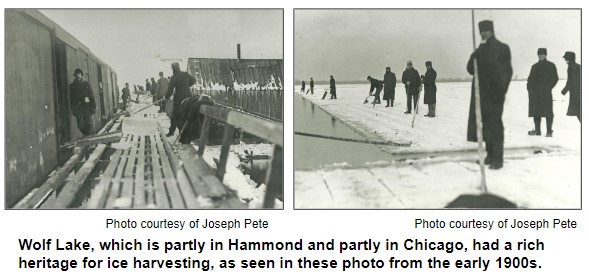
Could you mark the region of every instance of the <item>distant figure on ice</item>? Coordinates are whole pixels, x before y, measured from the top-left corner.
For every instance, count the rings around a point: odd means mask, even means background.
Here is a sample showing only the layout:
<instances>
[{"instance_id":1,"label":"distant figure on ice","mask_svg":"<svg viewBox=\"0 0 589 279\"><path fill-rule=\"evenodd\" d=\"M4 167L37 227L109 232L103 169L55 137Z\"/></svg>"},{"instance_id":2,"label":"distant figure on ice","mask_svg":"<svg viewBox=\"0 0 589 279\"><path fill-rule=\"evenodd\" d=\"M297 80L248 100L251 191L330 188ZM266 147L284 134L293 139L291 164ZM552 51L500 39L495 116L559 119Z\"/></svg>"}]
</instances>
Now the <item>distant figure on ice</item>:
<instances>
[{"instance_id":1,"label":"distant figure on ice","mask_svg":"<svg viewBox=\"0 0 589 279\"><path fill-rule=\"evenodd\" d=\"M93 127L92 116L96 111L96 106L92 88L88 82L83 79L83 71L78 68L74 72L75 80L70 85L70 104L73 114L76 118L77 127L85 137L94 134Z\"/></svg>"},{"instance_id":2,"label":"distant figure on ice","mask_svg":"<svg viewBox=\"0 0 589 279\"><path fill-rule=\"evenodd\" d=\"M568 107L567 115L572 116L576 116L581 123L581 96L580 98L581 90L581 65L575 62L576 57L575 52L567 51L563 57L568 65L567 72L567 82L565 88L563 88L561 92L564 96L568 92L570 92L569 106Z\"/></svg>"},{"instance_id":3,"label":"distant figure on ice","mask_svg":"<svg viewBox=\"0 0 589 279\"><path fill-rule=\"evenodd\" d=\"M386 67L384 76L383 80L384 86L384 90L383 99L387 101L387 105L384 107L393 107L395 96L395 92L396 82L397 82L395 73L391 72L391 71L390 67Z\"/></svg>"},{"instance_id":4,"label":"distant figure on ice","mask_svg":"<svg viewBox=\"0 0 589 279\"><path fill-rule=\"evenodd\" d=\"M375 79L370 76L368 76L367 79L370 83L371 85L369 93L370 96L374 95L371 93L375 90L374 99L373 103L378 104L380 104L380 94L383 88L383 82L379 80Z\"/></svg>"},{"instance_id":5,"label":"distant figure on ice","mask_svg":"<svg viewBox=\"0 0 589 279\"><path fill-rule=\"evenodd\" d=\"M175 90L174 96L173 107L174 107L171 121L171 125L168 132L167 137L174 135L179 119L179 109L181 104L183 100L191 96L190 87L196 83L196 79L186 72L180 71L180 67L178 62L173 62L172 65L173 75L170 81L165 98L168 100L170 99L174 90Z\"/></svg>"},{"instance_id":6,"label":"distant figure on ice","mask_svg":"<svg viewBox=\"0 0 589 279\"><path fill-rule=\"evenodd\" d=\"M156 102L163 99L164 98L168 88L169 82L168 78L163 77L163 72L159 71L159 77L160 77L157 83L156 98ZM160 109L159 111L160 113L164 111L165 105L165 101L159 104Z\"/></svg>"},{"instance_id":7,"label":"distant figure on ice","mask_svg":"<svg viewBox=\"0 0 589 279\"><path fill-rule=\"evenodd\" d=\"M314 94L314 82L313 78L310 78L309 89L312 95Z\"/></svg>"},{"instance_id":8,"label":"distant figure on ice","mask_svg":"<svg viewBox=\"0 0 589 279\"><path fill-rule=\"evenodd\" d=\"M149 79L146 79L146 83L145 90L147 91L151 91L151 82L150 84Z\"/></svg>"},{"instance_id":9,"label":"distant figure on ice","mask_svg":"<svg viewBox=\"0 0 589 279\"><path fill-rule=\"evenodd\" d=\"M336 90L336 86L335 81L332 75L330 77L330 90L331 98L329 99L337 99Z\"/></svg>"},{"instance_id":10,"label":"distant figure on ice","mask_svg":"<svg viewBox=\"0 0 589 279\"><path fill-rule=\"evenodd\" d=\"M122 92L122 96L121 96L123 103L123 105L122 110L126 110L127 106L128 103L130 99L130 95L129 84L127 83L125 83L125 88L123 88Z\"/></svg>"},{"instance_id":11,"label":"distant figure on ice","mask_svg":"<svg viewBox=\"0 0 589 279\"><path fill-rule=\"evenodd\" d=\"M412 67L412 61L407 61L407 65L406 69L403 73L402 77L402 81L405 85L407 97L407 109L405 114L411 114L412 108L416 108L419 91L421 84L420 76L417 70ZM413 107L412 104L412 98L413 100Z\"/></svg>"},{"instance_id":12,"label":"distant figure on ice","mask_svg":"<svg viewBox=\"0 0 589 279\"><path fill-rule=\"evenodd\" d=\"M157 83L153 77L151 79L151 84L152 84L150 92L152 96L156 96L155 95L157 88Z\"/></svg>"},{"instance_id":13,"label":"distant figure on ice","mask_svg":"<svg viewBox=\"0 0 589 279\"><path fill-rule=\"evenodd\" d=\"M436 100L437 88L436 84L437 72L433 69L431 60L425 63L427 70L423 78L424 90L424 104L428 104L428 113L424 116L429 117L435 117L436 105Z\"/></svg>"},{"instance_id":14,"label":"distant figure on ice","mask_svg":"<svg viewBox=\"0 0 589 279\"><path fill-rule=\"evenodd\" d=\"M478 25L482 41L478 48L472 53L467 65L467 69L470 74L474 76L474 58L477 62L482 120L483 141L485 141L487 156L485 159L485 164L490 164L490 169L500 169L503 165L504 135L504 128L502 120L502 116L505 98L513 73L511 63L511 59L509 46L497 40L494 35L493 21L483 20ZM468 122L467 135L467 140L473 142L477 142L474 81L473 81Z\"/></svg>"},{"instance_id":15,"label":"distant figure on ice","mask_svg":"<svg viewBox=\"0 0 589 279\"><path fill-rule=\"evenodd\" d=\"M303 93L305 93L305 81L302 81L302 84L300 92Z\"/></svg>"},{"instance_id":16,"label":"distant figure on ice","mask_svg":"<svg viewBox=\"0 0 589 279\"><path fill-rule=\"evenodd\" d=\"M527 87L529 99L529 117L533 117L535 128L527 133L530 135L541 135L541 123L542 117L546 117L546 137L552 137L553 133L552 126L554 114L553 113L553 103L552 90L556 85L558 81L557 69L554 63L550 62L546 59L547 55L547 48L539 48L537 52L539 61L532 66L527 82Z\"/></svg>"}]
</instances>

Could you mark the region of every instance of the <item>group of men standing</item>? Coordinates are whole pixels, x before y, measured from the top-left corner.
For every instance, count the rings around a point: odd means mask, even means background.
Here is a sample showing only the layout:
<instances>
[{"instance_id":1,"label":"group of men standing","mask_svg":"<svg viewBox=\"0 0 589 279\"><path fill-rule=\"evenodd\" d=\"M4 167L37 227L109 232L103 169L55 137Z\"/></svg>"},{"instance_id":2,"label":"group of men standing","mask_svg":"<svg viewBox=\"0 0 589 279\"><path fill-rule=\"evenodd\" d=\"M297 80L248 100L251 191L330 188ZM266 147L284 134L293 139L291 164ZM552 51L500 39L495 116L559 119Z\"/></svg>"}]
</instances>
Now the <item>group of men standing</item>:
<instances>
[{"instance_id":1,"label":"group of men standing","mask_svg":"<svg viewBox=\"0 0 589 279\"><path fill-rule=\"evenodd\" d=\"M475 75L475 60L477 65L478 89L473 80L467 135L467 141L477 141L475 109L475 91L479 90L481 109L483 138L487 153L484 163L490 165L490 169L499 169L503 167L504 136L504 129L502 118L505 98L513 73L509 46L501 42L495 38L493 22L487 20L479 22L479 29L482 41L478 48L472 54L467 65L467 70L471 75ZM545 116L547 128L546 135L550 138L553 134L552 125L554 116L553 107L552 90L558 82L558 77L555 65L547 60L547 48L539 48L537 52L539 61L533 65L528 80L527 86L529 97L529 116L534 118L534 129L528 132L529 135L541 135L541 118ZM576 116L581 121L580 96L581 81L580 76L581 66L575 62L575 56L573 52L567 51L563 57L568 65L568 77L566 87L561 91L562 95L570 91L570 100L567 115Z\"/></svg>"},{"instance_id":2,"label":"group of men standing","mask_svg":"<svg viewBox=\"0 0 589 279\"><path fill-rule=\"evenodd\" d=\"M402 75L402 82L405 86L407 98L407 105L405 114L411 114L412 109L416 109L423 83L424 95L424 103L428 104L429 110L425 117L435 117L435 109L437 88L435 82L437 77L437 73L432 67L432 62L428 60L425 64L427 68L425 76L420 76L417 70L413 66L412 61L407 61L407 66ZM374 104L381 104L380 93L384 90L383 99L387 102L385 107L393 107L395 98L395 89L397 81L395 73L391 71L391 67L386 67L384 76L382 82L368 75L367 79L371 85L369 95L372 96L374 91Z\"/></svg>"},{"instance_id":3,"label":"group of men standing","mask_svg":"<svg viewBox=\"0 0 589 279\"><path fill-rule=\"evenodd\" d=\"M154 97L153 101L156 102L164 98L168 100L174 95L173 101L174 107L171 119L171 125L167 136L173 135L176 129L179 115L178 110L182 102L191 95L190 87L196 83L196 79L186 72L180 71L179 63L175 62L172 65L173 75L170 80L164 77L162 72L159 73L160 79L156 82L152 77L152 84L147 79L146 88ZM96 111L96 105L93 91L88 81L83 79L83 71L79 68L74 71L75 80L70 84L70 105L73 114L76 118L77 125L79 129L85 137L93 134L92 116ZM123 110L125 110L128 102L130 101L130 93L129 84L125 82L125 88L123 88L121 97L123 102ZM163 104L160 104L160 112L162 112Z\"/></svg>"}]
</instances>

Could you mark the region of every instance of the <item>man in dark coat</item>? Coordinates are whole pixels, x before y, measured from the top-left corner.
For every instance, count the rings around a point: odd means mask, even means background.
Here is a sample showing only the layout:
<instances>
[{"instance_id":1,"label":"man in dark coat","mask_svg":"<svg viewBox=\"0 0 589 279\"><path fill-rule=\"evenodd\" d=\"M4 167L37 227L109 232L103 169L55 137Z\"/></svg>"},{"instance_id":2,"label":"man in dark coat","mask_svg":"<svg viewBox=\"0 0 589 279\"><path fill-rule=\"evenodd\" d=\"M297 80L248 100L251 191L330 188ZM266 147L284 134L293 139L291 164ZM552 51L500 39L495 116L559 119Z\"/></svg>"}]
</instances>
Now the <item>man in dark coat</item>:
<instances>
[{"instance_id":1,"label":"man in dark coat","mask_svg":"<svg viewBox=\"0 0 589 279\"><path fill-rule=\"evenodd\" d=\"M301 89L300 92L304 93L305 91L305 81L302 81Z\"/></svg>"},{"instance_id":2,"label":"man in dark coat","mask_svg":"<svg viewBox=\"0 0 589 279\"><path fill-rule=\"evenodd\" d=\"M383 99L387 101L387 105L384 107L393 107L395 95L395 88L397 80L396 81L396 76L392 71L391 73L390 67L386 67L384 76L383 80L384 86L384 90Z\"/></svg>"},{"instance_id":3,"label":"man in dark coat","mask_svg":"<svg viewBox=\"0 0 589 279\"><path fill-rule=\"evenodd\" d=\"M418 95L421 84L420 76L417 70L412 67L412 61L408 61L406 69L403 73L402 77L402 81L405 86L406 90L407 98L407 109L405 114L411 114L412 108L417 106ZM413 100L413 107L412 104L412 98Z\"/></svg>"},{"instance_id":4,"label":"man in dark coat","mask_svg":"<svg viewBox=\"0 0 589 279\"><path fill-rule=\"evenodd\" d=\"M435 117L436 103L436 98L437 88L436 84L437 72L433 69L431 60L425 63L427 70L425 74L423 82L424 86L424 104L428 104L428 114L424 115L427 117Z\"/></svg>"},{"instance_id":5,"label":"man in dark coat","mask_svg":"<svg viewBox=\"0 0 589 279\"><path fill-rule=\"evenodd\" d=\"M88 82L83 79L83 71L79 68L74 71L75 80L69 85L70 95L70 107L72 108L72 112L76 119L77 126L85 137L94 134L92 120L92 116L96 111L96 106L92 88Z\"/></svg>"},{"instance_id":6,"label":"man in dark coat","mask_svg":"<svg viewBox=\"0 0 589 279\"><path fill-rule=\"evenodd\" d=\"M309 85L310 91L313 96L314 93L314 82L313 78L310 78L310 82Z\"/></svg>"},{"instance_id":7,"label":"man in dark coat","mask_svg":"<svg viewBox=\"0 0 589 279\"><path fill-rule=\"evenodd\" d=\"M375 92L374 97L375 95L374 103L376 104L380 104L380 94L383 88L383 82L379 80L375 79L370 76L368 76L367 79L370 83L371 85L369 93L369 95L373 96L372 95L373 90Z\"/></svg>"},{"instance_id":8,"label":"man in dark coat","mask_svg":"<svg viewBox=\"0 0 589 279\"><path fill-rule=\"evenodd\" d=\"M181 104L183 100L190 97L191 95L190 87L196 83L196 79L186 72L180 71L180 67L178 62L172 63L173 76L171 77L165 98L169 100L175 89L173 104L174 109L172 115L171 123L167 137L174 135L176 129L178 124L179 113L179 109Z\"/></svg>"},{"instance_id":9,"label":"man in dark coat","mask_svg":"<svg viewBox=\"0 0 589 279\"><path fill-rule=\"evenodd\" d=\"M479 29L482 40L480 45L471 56L467 65L467 69L470 74L474 76L474 60L477 59L478 76L482 121L483 140L485 141L487 154L485 161L486 164L490 164L490 169L500 169L503 165L504 131L502 116L505 98L513 72L511 64L511 58L509 46L497 40L494 35L493 21L486 20L479 22ZM467 137L467 141L477 142L474 81L473 80L468 122Z\"/></svg>"},{"instance_id":10,"label":"man in dark coat","mask_svg":"<svg viewBox=\"0 0 589 279\"><path fill-rule=\"evenodd\" d=\"M200 137L201 130L204 119L204 115L200 111L201 105L213 105L214 103L209 96L205 95L198 95L193 97L185 99L180 110L180 113L178 121L178 126L184 128L180 137L179 142L183 144L187 144Z\"/></svg>"},{"instance_id":11,"label":"man in dark coat","mask_svg":"<svg viewBox=\"0 0 589 279\"><path fill-rule=\"evenodd\" d=\"M125 89L124 87L122 91L122 95L121 97L123 102L123 106L122 110L126 110L127 106L128 103L130 99L130 95L129 84L127 83L125 83Z\"/></svg>"},{"instance_id":12,"label":"man in dark coat","mask_svg":"<svg viewBox=\"0 0 589 279\"><path fill-rule=\"evenodd\" d=\"M150 84L149 79L146 79L146 83L145 90L147 91L151 91L151 82Z\"/></svg>"},{"instance_id":13,"label":"man in dark coat","mask_svg":"<svg viewBox=\"0 0 589 279\"><path fill-rule=\"evenodd\" d=\"M336 90L335 80L334 79L332 75L330 77L330 90L331 98L329 99L337 99Z\"/></svg>"},{"instance_id":14,"label":"man in dark coat","mask_svg":"<svg viewBox=\"0 0 589 279\"><path fill-rule=\"evenodd\" d=\"M541 135L541 121L542 117L546 117L546 136L551 138L553 133L552 129L553 117L553 103L552 90L558 81L557 69L555 65L547 60L547 52L546 48L539 48L537 52L539 61L532 66L527 82L527 87L529 98L529 117L533 117L535 126L534 130L528 132L529 135Z\"/></svg>"},{"instance_id":15,"label":"man in dark coat","mask_svg":"<svg viewBox=\"0 0 589 279\"><path fill-rule=\"evenodd\" d=\"M167 78L163 77L163 72L159 71L159 77L160 77L157 82L157 86L155 96L156 94L156 102L163 99L164 98L167 91L169 85L169 81ZM164 112L165 108L165 101L162 102L158 104L160 108L159 113Z\"/></svg>"},{"instance_id":16,"label":"man in dark coat","mask_svg":"<svg viewBox=\"0 0 589 279\"><path fill-rule=\"evenodd\" d=\"M576 57L575 52L567 51L563 57L568 65L567 72L567 82L565 88L560 92L564 95L568 92L570 92L569 106L568 107L567 115L572 116L576 116L581 123L581 65L575 62Z\"/></svg>"}]
</instances>

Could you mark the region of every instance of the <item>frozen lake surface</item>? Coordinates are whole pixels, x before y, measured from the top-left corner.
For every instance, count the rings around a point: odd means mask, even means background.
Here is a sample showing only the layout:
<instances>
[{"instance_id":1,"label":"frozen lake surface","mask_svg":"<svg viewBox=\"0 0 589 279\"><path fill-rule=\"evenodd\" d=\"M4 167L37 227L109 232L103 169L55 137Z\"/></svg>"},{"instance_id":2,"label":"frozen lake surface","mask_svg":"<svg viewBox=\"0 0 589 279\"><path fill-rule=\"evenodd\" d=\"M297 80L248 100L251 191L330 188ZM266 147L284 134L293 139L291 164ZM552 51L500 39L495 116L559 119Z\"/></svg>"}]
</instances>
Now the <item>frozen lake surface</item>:
<instances>
[{"instance_id":1,"label":"frozen lake surface","mask_svg":"<svg viewBox=\"0 0 589 279\"><path fill-rule=\"evenodd\" d=\"M411 128L412 116L404 115L406 98L404 87L398 83L394 108L385 108L383 104L375 106L362 103L368 95L369 84L352 85L338 84L338 100L321 99L322 93L328 86L316 86L315 95L301 95L306 99L322 109L366 139L378 141L413 142L411 147L385 146L373 146L393 156L387 164L382 164L383 158L374 156L372 165L350 167L344 161L313 170L299 168L304 150L297 144L301 137L295 137L296 170L295 175L295 207L302 208L440 208L459 195L465 193L478 193L479 175L476 153L477 143L466 142L466 134L470 95L470 82L438 83L436 119L424 117L428 107L420 100L420 108L415 127ZM507 95L503 118L505 129L505 167L499 171L487 171L489 191L512 200L521 207L532 208L580 208L580 159L581 141L580 124L576 117L566 116L569 97L559 94L566 81L562 79L553 90L554 110L554 138L527 136L527 131L533 129L533 119L528 117L528 95L525 81L512 81ZM305 109L295 98L295 131L306 125L298 122L299 114L309 113L308 102ZM428 154L434 152L435 156L398 160L408 154ZM544 135L546 129L544 120L541 128ZM361 154L353 149L347 153ZM295 95L299 95L299 88L295 88ZM461 154L467 149L470 153Z\"/></svg>"}]
</instances>

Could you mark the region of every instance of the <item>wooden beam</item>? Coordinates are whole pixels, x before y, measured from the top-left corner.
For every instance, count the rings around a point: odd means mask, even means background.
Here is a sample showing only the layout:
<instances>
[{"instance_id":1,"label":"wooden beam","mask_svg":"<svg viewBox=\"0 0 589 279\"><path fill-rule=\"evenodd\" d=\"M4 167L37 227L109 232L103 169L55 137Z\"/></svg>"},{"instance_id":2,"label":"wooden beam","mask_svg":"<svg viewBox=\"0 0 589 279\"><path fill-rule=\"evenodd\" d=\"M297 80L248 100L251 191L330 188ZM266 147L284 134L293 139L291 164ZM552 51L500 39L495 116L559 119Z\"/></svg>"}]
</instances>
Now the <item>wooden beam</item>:
<instances>
[{"instance_id":1,"label":"wooden beam","mask_svg":"<svg viewBox=\"0 0 589 279\"><path fill-rule=\"evenodd\" d=\"M108 194L113 176L114 175L122 155L123 150L117 150L111 158L111 160L108 166L103 174L99 183L93 190L91 193L91 196L85 208L92 209L104 208Z\"/></svg>"},{"instance_id":2,"label":"wooden beam","mask_svg":"<svg viewBox=\"0 0 589 279\"><path fill-rule=\"evenodd\" d=\"M187 174L195 191L198 196L213 197L221 197L226 195L226 191L222 185L214 175L209 166L199 157L191 146L183 146L177 151L182 161ZM208 175L213 177L218 183L205 183L211 181L203 181L202 177L206 177Z\"/></svg>"},{"instance_id":3,"label":"wooden beam","mask_svg":"<svg viewBox=\"0 0 589 279\"><path fill-rule=\"evenodd\" d=\"M151 141L152 167L154 187L155 201L155 205L159 208L170 209L170 203L166 194L163 175L162 174L162 170L160 166L159 160L159 156L157 152L157 147L155 136L151 135L153 136L149 136Z\"/></svg>"},{"instance_id":4,"label":"wooden beam","mask_svg":"<svg viewBox=\"0 0 589 279\"><path fill-rule=\"evenodd\" d=\"M223 181L224 175L226 171L226 167L230 148L230 146L233 140L233 136L235 129L233 125L226 124L224 129L224 133L222 141L222 145L221 150L219 162L217 166L216 176L218 177L220 181Z\"/></svg>"},{"instance_id":5,"label":"wooden beam","mask_svg":"<svg viewBox=\"0 0 589 279\"><path fill-rule=\"evenodd\" d=\"M169 198L170 202L171 208L177 209L181 209L186 208L183 199L182 195L178 187L174 173L172 169L161 138L159 134L156 134L154 137L156 141L157 153L159 156L163 173L163 176Z\"/></svg>"},{"instance_id":6,"label":"wooden beam","mask_svg":"<svg viewBox=\"0 0 589 279\"><path fill-rule=\"evenodd\" d=\"M210 106L201 106L200 111L207 116L214 118L231 125L244 130L249 133L269 141L274 144L281 146L283 146L283 125L281 124L269 121L247 114L225 108ZM208 131L208 129L205 130L203 124L203 131ZM205 116L205 122L207 119Z\"/></svg>"},{"instance_id":7,"label":"wooden beam","mask_svg":"<svg viewBox=\"0 0 589 279\"><path fill-rule=\"evenodd\" d=\"M158 126L160 130L160 134L159 135L162 140L164 149L167 155L171 168L174 173L180 190L184 199L187 209L196 209L201 208L197 201L197 197L184 170L183 166L180 165L174 152L170 144L166 139L164 132L159 122L158 121Z\"/></svg>"},{"instance_id":8,"label":"wooden beam","mask_svg":"<svg viewBox=\"0 0 589 279\"><path fill-rule=\"evenodd\" d=\"M78 161L79 161L83 154L82 150L80 148L76 148L75 152L65 164L57 170L53 176L49 177L27 201L22 206L17 208L38 208L58 187L62 185L69 174L73 169Z\"/></svg>"},{"instance_id":9,"label":"wooden beam","mask_svg":"<svg viewBox=\"0 0 589 279\"><path fill-rule=\"evenodd\" d=\"M209 135L210 125L212 121L212 117L205 115L203 123L203 125L201 128L201 134L198 146L199 147L198 152L198 156L201 157L204 155L205 147L207 143Z\"/></svg>"},{"instance_id":10,"label":"wooden beam","mask_svg":"<svg viewBox=\"0 0 589 279\"><path fill-rule=\"evenodd\" d=\"M67 208L75 198L80 189L84 183L86 179L90 174L106 148L106 145L100 143L88 159L74 177L74 179L68 182L63 188L55 201L49 204L44 205L45 208Z\"/></svg>"},{"instance_id":11,"label":"wooden beam","mask_svg":"<svg viewBox=\"0 0 589 279\"><path fill-rule=\"evenodd\" d=\"M137 161L138 163L136 167L135 174L135 184L133 198L133 208L144 208L146 203L145 194L145 160L145 145L146 137L141 137L140 139L137 157Z\"/></svg>"}]
</instances>

